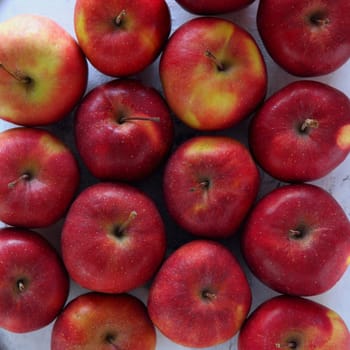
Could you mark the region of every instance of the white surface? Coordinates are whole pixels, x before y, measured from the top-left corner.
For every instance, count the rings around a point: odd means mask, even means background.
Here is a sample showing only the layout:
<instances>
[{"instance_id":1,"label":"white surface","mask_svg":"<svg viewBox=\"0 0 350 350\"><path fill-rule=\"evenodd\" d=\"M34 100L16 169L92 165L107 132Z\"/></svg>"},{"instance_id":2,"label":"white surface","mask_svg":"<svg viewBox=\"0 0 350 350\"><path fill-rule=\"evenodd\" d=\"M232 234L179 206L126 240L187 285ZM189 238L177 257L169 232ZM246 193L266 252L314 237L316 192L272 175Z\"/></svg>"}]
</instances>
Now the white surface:
<instances>
[{"instance_id":1,"label":"white surface","mask_svg":"<svg viewBox=\"0 0 350 350\"><path fill-rule=\"evenodd\" d=\"M47 16L55 20L74 36L73 21L74 0L47 1L39 0L0 0L0 22L18 13L34 13ZM256 29L255 18L258 0L249 7L239 12L224 16L246 28L257 40L264 54L268 68L269 81L268 96L288 83L298 79L286 73L273 63L262 46ZM49 350L52 324L38 331L19 335L10 333L0 329L0 350L16 350L20 349L33 350ZM350 218L350 156L340 166L327 176L315 183L333 194ZM341 315L349 328L350 326L350 300L349 296L350 284L350 269L348 269L342 279L327 293L311 298L332 308ZM277 294L264 286L251 275L240 256L237 239L234 238L226 242L238 257L246 272L253 291L253 301L252 310L263 301ZM350 96L350 61L333 74L313 79L330 84ZM72 131L72 115L68 115L65 120L49 128L74 149L74 143ZM160 176L158 172L146 182L140 184L158 204L162 213L168 221L160 200ZM172 14L172 26L173 30L192 16L179 7L174 0L167 0ZM173 249L191 238L173 225L171 221L168 225L169 247ZM160 83L158 78L157 61L137 77L160 90ZM40 231L51 242L59 249L59 240L62 221L48 229ZM158 332L157 345L157 350L171 350L188 349L172 343ZM90 67L88 90L101 83L110 79ZM246 143L246 133L247 121L227 132L232 136L236 137ZM279 185L278 182L263 174L260 196ZM217 347L207 348L213 350L236 350L237 336L227 342ZM197 133L182 127L178 122L178 142ZM72 283L71 288L70 299L86 291ZM146 302L147 298L147 287L131 292ZM81 188L85 187L95 181L92 177L85 173ZM0 121L0 130L10 128L14 125Z\"/></svg>"}]
</instances>

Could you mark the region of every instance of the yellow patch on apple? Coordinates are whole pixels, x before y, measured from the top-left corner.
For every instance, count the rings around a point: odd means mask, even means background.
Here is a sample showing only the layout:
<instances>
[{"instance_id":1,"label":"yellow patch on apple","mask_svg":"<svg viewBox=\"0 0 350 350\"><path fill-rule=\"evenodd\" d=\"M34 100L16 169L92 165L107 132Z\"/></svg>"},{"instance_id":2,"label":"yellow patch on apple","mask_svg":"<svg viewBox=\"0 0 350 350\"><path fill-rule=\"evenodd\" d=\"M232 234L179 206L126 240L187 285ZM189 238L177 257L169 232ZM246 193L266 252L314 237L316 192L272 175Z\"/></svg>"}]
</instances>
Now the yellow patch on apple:
<instances>
[{"instance_id":1,"label":"yellow patch on apple","mask_svg":"<svg viewBox=\"0 0 350 350\"><path fill-rule=\"evenodd\" d=\"M350 147L350 124L346 124L348 125L344 125L339 131L336 138L338 146L342 149L349 149Z\"/></svg>"},{"instance_id":2,"label":"yellow patch on apple","mask_svg":"<svg viewBox=\"0 0 350 350\"><path fill-rule=\"evenodd\" d=\"M89 41L89 37L87 31L85 30L85 26L86 20L83 12L79 12L76 17L76 32L80 33L79 34L79 42L82 44L84 44L88 42Z\"/></svg>"},{"instance_id":3,"label":"yellow patch on apple","mask_svg":"<svg viewBox=\"0 0 350 350\"><path fill-rule=\"evenodd\" d=\"M67 150L66 146L63 143L59 142L55 142L50 135L43 135L40 140L40 144L42 144L50 155L61 152Z\"/></svg>"},{"instance_id":4,"label":"yellow patch on apple","mask_svg":"<svg viewBox=\"0 0 350 350\"><path fill-rule=\"evenodd\" d=\"M335 311L331 310L327 312L327 316L329 319L332 325L332 329L331 333L329 337L329 344L338 343L340 339L344 338L345 334L344 329L344 324L342 320L338 314Z\"/></svg>"}]
</instances>

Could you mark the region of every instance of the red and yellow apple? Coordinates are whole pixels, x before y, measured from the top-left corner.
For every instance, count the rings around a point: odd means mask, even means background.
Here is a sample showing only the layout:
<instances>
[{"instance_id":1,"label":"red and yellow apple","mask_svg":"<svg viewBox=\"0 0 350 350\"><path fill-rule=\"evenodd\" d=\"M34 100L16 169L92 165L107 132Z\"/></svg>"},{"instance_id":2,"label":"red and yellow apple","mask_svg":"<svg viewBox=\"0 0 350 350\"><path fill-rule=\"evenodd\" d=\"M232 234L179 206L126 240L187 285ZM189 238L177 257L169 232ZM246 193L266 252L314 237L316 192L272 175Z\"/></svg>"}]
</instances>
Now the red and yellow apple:
<instances>
[{"instance_id":1,"label":"red and yellow apple","mask_svg":"<svg viewBox=\"0 0 350 350\"><path fill-rule=\"evenodd\" d=\"M267 81L266 66L260 51L253 37L244 29L230 21L224 19L211 17L198 17L183 24L172 34L161 57L159 71L161 81L165 96L171 108L179 119L192 128L202 130L216 130L223 129L233 126L253 112L265 96Z\"/></svg>"},{"instance_id":2,"label":"red and yellow apple","mask_svg":"<svg viewBox=\"0 0 350 350\"><path fill-rule=\"evenodd\" d=\"M68 115L83 95L86 89L88 74L86 59L77 43L65 29L51 19L43 16L24 14L18 15L0 23L0 117L5 120L16 124L30 126L44 125L54 123Z\"/></svg>"}]
</instances>

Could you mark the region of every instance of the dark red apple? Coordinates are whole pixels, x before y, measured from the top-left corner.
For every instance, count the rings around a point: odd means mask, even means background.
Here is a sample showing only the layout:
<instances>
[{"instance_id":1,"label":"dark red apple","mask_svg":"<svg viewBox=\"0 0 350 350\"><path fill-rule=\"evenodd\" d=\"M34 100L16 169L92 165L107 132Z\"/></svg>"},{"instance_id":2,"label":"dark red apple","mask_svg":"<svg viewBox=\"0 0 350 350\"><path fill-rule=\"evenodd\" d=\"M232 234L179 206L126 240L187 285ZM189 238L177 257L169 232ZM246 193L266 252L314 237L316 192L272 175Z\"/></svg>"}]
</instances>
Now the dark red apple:
<instances>
[{"instance_id":1,"label":"dark red apple","mask_svg":"<svg viewBox=\"0 0 350 350\"><path fill-rule=\"evenodd\" d=\"M52 331L51 342L51 350L116 350L156 350L156 333L153 325L148 315L145 305L137 298L127 294L111 295L93 292L90 292L77 297L70 302L56 320Z\"/></svg>"},{"instance_id":2,"label":"dark red apple","mask_svg":"<svg viewBox=\"0 0 350 350\"><path fill-rule=\"evenodd\" d=\"M109 0L102 3L98 0L77 0L75 4L74 17L74 26L79 44L93 66L103 73L112 76L125 76L138 73L152 63L160 53L169 35L171 27L171 21L169 8L164 0L140 0L136 1L122 0Z\"/></svg>"},{"instance_id":3,"label":"dark red apple","mask_svg":"<svg viewBox=\"0 0 350 350\"><path fill-rule=\"evenodd\" d=\"M216 238L227 237L233 235L244 219L256 198L260 182L258 170L250 154L244 145L234 139L223 136L197 136L187 140L172 154L166 165L163 181L165 203L171 215L182 228L195 235Z\"/></svg>"},{"instance_id":4,"label":"dark red apple","mask_svg":"<svg viewBox=\"0 0 350 350\"><path fill-rule=\"evenodd\" d=\"M75 158L71 151L63 142L50 132L40 129L22 127L10 129L0 133L0 220L10 225L29 227L44 227L52 224L64 215L74 196L79 184L79 169Z\"/></svg>"},{"instance_id":5,"label":"dark red apple","mask_svg":"<svg viewBox=\"0 0 350 350\"><path fill-rule=\"evenodd\" d=\"M350 2L346 0L307 0L260 0L257 15L257 26L265 47L273 59L286 71L294 75L307 77L323 75L333 72L345 63L350 58Z\"/></svg>"},{"instance_id":6,"label":"dark red apple","mask_svg":"<svg viewBox=\"0 0 350 350\"><path fill-rule=\"evenodd\" d=\"M151 174L165 157L172 144L174 131L169 109L161 96L154 88L146 86L139 81L119 79L102 84L92 90L84 99L78 109L76 115L75 133L78 150L86 166L95 177L105 180L121 180L132 181L141 179Z\"/></svg>"},{"instance_id":7,"label":"dark red apple","mask_svg":"<svg viewBox=\"0 0 350 350\"><path fill-rule=\"evenodd\" d=\"M148 302L148 309L151 319L158 329L167 337L174 342L189 347L209 347L225 342L236 334L245 320L251 305L251 292L246 276L232 253L219 243L205 240L197 240L186 244L177 249L164 263L158 273L151 287Z\"/></svg>"},{"instance_id":8,"label":"dark red apple","mask_svg":"<svg viewBox=\"0 0 350 350\"><path fill-rule=\"evenodd\" d=\"M278 296L266 301L257 308L250 316L242 328L238 340L238 350L249 350L253 349L268 350L274 349L289 350L321 350L350 349L350 333L343 319L333 310L314 301L298 297L284 296Z\"/></svg>"},{"instance_id":9,"label":"dark red apple","mask_svg":"<svg viewBox=\"0 0 350 350\"><path fill-rule=\"evenodd\" d=\"M44 327L51 323L62 310L68 296L69 286L68 275L59 256L51 245L37 233L25 229L11 228L2 228L0 234L0 327L12 332L21 333L33 331Z\"/></svg>"},{"instance_id":10,"label":"dark red apple","mask_svg":"<svg viewBox=\"0 0 350 350\"><path fill-rule=\"evenodd\" d=\"M350 222L342 208L332 196L332 195L321 188L310 184L295 184L281 187L270 192L258 202L248 219L242 238L242 250L248 265L256 276L269 287L281 293L304 296L309 296L322 293L332 288L345 272L350 262Z\"/></svg>"},{"instance_id":11,"label":"dark red apple","mask_svg":"<svg viewBox=\"0 0 350 350\"><path fill-rule=\"evenodd\" d=\"M336 167L346 158L350 151L350 100L344 93L326 84L314 81L301 80L289 84L277 92L267 100L252 120L249 138L250 145L255 158L265 171L275 178L287 182L302 182L314 180L326 175Z\"/></svg>"},{"instance_id":12,"label":"dark red apple","mask_svg":"<svg viewBox=\"0 0 350 350\"><path fill-rule=\"evenodd\" d=\"M166 247L164 224L155 204L146 194L131 186L120 183L109 183L105 182L93 185L84 190L75 200L69 210L62 231L62 253L64 262L72 279L85 288L99 292L112 293L119 293L131 290L144 284L151 278L158 268L164 256Z\"/></svg>"},{"instance_id":13,"label":"dark red apple","mask_svg":"<svg viewBox=\"0 0 350 350\"><path fill-rule=\"evenodd\" d=\"M187 125L198 130L221 130L231 127L248 116L258 106L265 96L267 83L267 76L265 63L260 51L253 37L244 29L232 22L221 18L207 17L197 17L181 25L171 36L162 54L159 69L161 82L167 102L178 118Z\"/></svg>"},{"instance_id":14,"label":"dark red apple","mask_svg":"<svg viewBox=\"0 0 350 350\"><path fill-rule=\"evenodd\" d=\"M176 2L189 12L196 14L202 15L206 15L221 14L239 10L251 4L255 0L223 0L219 1L215 0L204 0L200 1L196 0L176 0Z\"/></svg>"}]
</instances>

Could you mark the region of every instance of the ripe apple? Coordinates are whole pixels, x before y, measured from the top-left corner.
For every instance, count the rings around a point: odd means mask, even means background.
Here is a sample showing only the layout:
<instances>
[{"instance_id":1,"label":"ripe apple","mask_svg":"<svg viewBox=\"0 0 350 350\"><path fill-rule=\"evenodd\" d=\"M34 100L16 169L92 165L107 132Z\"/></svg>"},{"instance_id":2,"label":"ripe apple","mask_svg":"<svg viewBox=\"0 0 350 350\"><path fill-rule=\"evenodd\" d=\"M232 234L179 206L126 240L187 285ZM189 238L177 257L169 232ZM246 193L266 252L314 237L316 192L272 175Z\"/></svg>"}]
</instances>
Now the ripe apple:
<instances>
[{"instance_id":1,"label":"ripe apple","mask_svg":"<svg viewBox=\"0 0 350 350\"><path fill-rule=\"evenodd\" d=\"M40 129L25 127L18 127L6 130L0 133L0 220L12 226L33 227L45 227L54 223L64 215L76 192L79 182L79 169L75 158L71 151L63 142L50 132Z\"/></svg>"},{"instance_id":2,"label":"ripe apple","mask_svg":"<svg viewBox=\"0 0 350 350\"><path fill-rule=\"evenodd\" d=\"M46 17L36 15L24 14L15 16L5 21L0 24L0 115L2 119L16 124L30 126L43 125L56 122L66 116L73 108L85 92L88 72L86 60L77 43L69 33L54 21Z\"/></svg>"},{"instance_id":3,"label":"ripe apple","mask_svg":"<svg viewBox=\"0 0 350 350\"><path fill-rule=\"evenodd\" d=\"M278 292L292 295L309 296L322 293L333 287L343 274L350 262L350 224L346 214L330 193L319 187L309 184L296 184L284 186L274 190L261 199L255 207L248 218L242 239L242 250L246 260L253 273L265 284Z\"/></svg>"},{"instance_id":4,"label":"ripe apple","mask_svg":"<svg viewBox=\"0 0 350 350\"><path fill-rule=\"evenodd\" d=\"M139 72L152 63L159 55L170 33L171 25L170 12L165 0L140 0L136 1L122 0L114 0L104 1L103 6L99 0L77 0L75 5L74 18L74 25L79 44L91 63L96 69L109 76L128 76Z\"/></svg>"},{"instance_id":5,"label":"ripe apple","mask_svg":"<svg viewBox=\"0 0 350 350\"><path fill-rule=\"evenodd\" d=\"M165 96L171 108L180 120L192 128L200 130L216 130L225 129L234 125L250 114L265 96L267 83L266 68L262 55L252 36L245 30L230 21L224 19L211 17L197 17L183 24L172 34L161 57L159 69L161 82Z\"/></svg>"},{"instance_id":6,"label":"ripe apple","mask_svg":"<svg viewBox=\"0 0 350 350\"><path fill-rule=\"evenodd\" d=\"M147 310L144 304L134 296L125 294L113 295L92 292L80 295L71 301L55 321L51 337L51 350L61 350L65 349L84 350L108 349L113 350L156 350L156 334L155 329L147 313Z\"/></svg>"},{"instance_id":7,"label":"ripe apple","mask_svg":"<svg viewBox=\"0 0 350 350\"><path fill-rule=\"evenodd\" d=\"M160 163L168 152L172 144L174 131L169 109L161 96L154 88L146 86L135 80L118 79L100 85L94 89L86 96L77 110L76 117L75 131L77 147L82 158L87 167L95 177L105 180L124 180L129 181L141 179L152 173Z\"/></svg>"},{"instance_id":8,"label":"ripe apple","mask_svg":"<svg viewBox=\"0 0 350 350\"><path fill-rule=\"evenodd\" d=\"M333 72L345 63L350 58L350 0L308 0L286 0L282 2L278 0L260 0L257 15L257 26L265 47L275 62L288 72L294 75L307 77L323 75Z\"/></svg>"},{"instance_id":9,"label":"ripe apple","mask_svg":"<svg viewBox=\"0 0 350 350\"><path fill-rule=\"evenodd\" d=\"M248 314L251 304L251 291L246 276L232 253L221 244L207 240L197 240L185 244L172 253L163 264L151 286L148 302L148 309L151 319L157 328L167 337L174 342L189 347L207 347L216 345L227 341L237 333Z\"/></svg>"},{"instance_id":10,"label":"ripe apple","mask_svg":"<svg viewBox=\"0 0 350 350\"><path fill-rule=\"evenodd\" d=\"M206 0L202 1L194 0L176 0L176 2L186 10L192 13L202 15L209 15L226 13L239 10L255 1L253 0L219 0L221 1L213 0Z\"/></svg>"},{"instance_id":11,"label":"ripe apple","mask_svg":"<svg viewBox=\"0 0 350 350\"><path fill-rule=\"evenodd\" d=\"M249 350L253 349L268 350L272 349L291 350L319 350L350 349L350 334L344 321L335 311L314 301L298 297L282 295L284 296L278 296L266 301L257 308L250 316L242 328L239 335L238 342L238 350Z\"/></svg>"},{"instance_id":12,"label":"ripe apple","mask_svg":"<svg viewBox=\"0 0 350 350\"><path fill-rule=\"evenodd\" d=\"M209 136L192 137L183 143L171 156L166 165L163 181L165 203L171 215L182 228L195 235L213 238L221 238L233 235L244 219L255 200L259 187L260 180L257 168L250 154L244 145L234 139L224 136Z\"/></svg>"},{"instance_id":13,"label":"ripe apple","mask_svg":"<svg viewBox=\"0 0 350 350\"><path fill-rule=\"evenodd\" d=\"M68 296L69 284L68 275L60 258L52 246L40 235L27 229L11 228L2 228L0 234L0 327L12 332L23 333L36 330L49 324L61 311Z\"/></svg>"},{"instance_id":14,"label":"ripe apple","mask_svg":"<svg viewBox=\"0 0 350 350\"><path fill-rule=\"evenodd\" d=\"M289 84L277 92L267 100L252 120L249 139L252 151L255 158L265 171L275 178L287 182L302 182L314 180L326 175L342 162L350 152L350 100L344 93L328 85L314 81L301 80Z\"/></svg>"},{"instance_id":15,"label":"ripe apple","mask_svg":"<svg viewBox=\"0 0 350 350\"><path fill-rule=\"evenodd\" d=\"M166 246L164 225L161 217L154 203L148 196L132 186L121 183L109 183L105 182L93 185L84 190L75 200L69 210L63 227L61 241L63 260L72 279L85 288L99 292L112 293L119 293L128 291L144 284L150 279L158 268L164 257Z\"/></svg>"}]
</instances>

